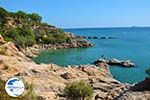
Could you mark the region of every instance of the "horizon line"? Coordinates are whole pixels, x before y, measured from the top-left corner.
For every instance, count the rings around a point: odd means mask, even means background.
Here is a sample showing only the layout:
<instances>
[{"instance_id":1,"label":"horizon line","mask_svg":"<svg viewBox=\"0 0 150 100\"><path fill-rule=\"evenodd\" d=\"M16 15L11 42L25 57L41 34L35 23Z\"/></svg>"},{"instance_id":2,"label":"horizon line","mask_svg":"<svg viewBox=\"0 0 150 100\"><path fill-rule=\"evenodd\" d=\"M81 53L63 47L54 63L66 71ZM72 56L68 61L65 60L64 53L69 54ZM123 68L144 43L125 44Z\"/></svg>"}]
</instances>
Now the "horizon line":
<instances>
[{"instance_id":1,"label":"horizon line","mask_svg":"<svg viewBox=\"0 0 150 100\"><path fill-rule=\"evenodd\" d=\"M114 27L70 27L64 28L66 27L62 28L60 29L88 29L101 28L150 28L150 26L119 26L121 27L117 26L112 26Z\"/></svg>"}]
</instances>

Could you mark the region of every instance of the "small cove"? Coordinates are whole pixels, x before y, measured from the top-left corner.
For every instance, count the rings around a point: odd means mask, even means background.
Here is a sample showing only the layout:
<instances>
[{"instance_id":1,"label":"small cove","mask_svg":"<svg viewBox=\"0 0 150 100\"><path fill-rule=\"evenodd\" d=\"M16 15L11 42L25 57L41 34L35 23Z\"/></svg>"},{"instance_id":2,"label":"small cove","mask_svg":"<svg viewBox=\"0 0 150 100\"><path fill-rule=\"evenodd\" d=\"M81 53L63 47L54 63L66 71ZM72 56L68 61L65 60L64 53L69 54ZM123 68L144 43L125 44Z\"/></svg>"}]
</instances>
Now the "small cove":
<instances>
[{"instance_id":1,"label":"small cove","mask_svg":"<svg viewBox=\"0 0 150 100\"><path fill-rule=\"evenodd\" d=\"M59 49L55 51L50 50L48 51L43 52L40 54L35 58L33 58L34 61L38 63L44 63L48 64L49 63L53 63L58 64L63 66L68 65L74 65L89 64L98 59L103 55L104 55L106 59L118 58L119 59L123 60L127 60L129 59L136 64L136 66L132 68L126 68L115 66L111 66L110 69L112 75L118 80L124 83L133 83L142 80L146 77L145 71L150 65L149 58L150 60L150 41L149 43L150 38L149 36L150 32L150 28L92 28L88 29L68 29L64 31L66 31L75 33L77 35L82 35L87 37L90 36L96 36L99 38L104 36L107 37L111 36L112 37L116 37L116 39L89 39L89 41L96 45L94 47L86 48L63 49Z\"/></svg>"}]
</instances>

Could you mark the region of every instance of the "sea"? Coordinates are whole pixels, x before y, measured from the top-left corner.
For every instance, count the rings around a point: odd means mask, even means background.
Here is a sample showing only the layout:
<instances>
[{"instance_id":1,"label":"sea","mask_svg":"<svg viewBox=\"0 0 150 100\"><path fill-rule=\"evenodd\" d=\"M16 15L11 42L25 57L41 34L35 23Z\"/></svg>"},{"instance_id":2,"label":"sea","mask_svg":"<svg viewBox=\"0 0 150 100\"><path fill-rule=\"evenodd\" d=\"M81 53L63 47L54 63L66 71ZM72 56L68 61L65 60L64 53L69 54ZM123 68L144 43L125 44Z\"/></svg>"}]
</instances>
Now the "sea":
<instances>
[{"instance_id":1,"label":"sea","mask_svg":"<svg viewBox=\"0 0 150 100\"><path fill-rule=\"evenodd\" d=\"M145 73L145 69L150 68L150 27L127 27L125 28L85 28L63 29L65 30L63 31L75 33L73 34L78 35L89 37L98 37L98 39L88 39L87 37L87 40L94 44L94 47L84 48L61 49L54 51L53 50L45 51L38 55L37 57L33 58L34 61L38 63L47 63L45 64L54 63L62 66L71 65L75 65L90 64L99 59L103 56L107 59L111 59L116 58L122 60L130 60L137 65L135 67L127 68L119 66L111 66L109 67L110 71L114 78L120 81L120 82L134 84L132 83L138 82L145 79L148 75ZM108 37L114 37L109 39L108 38ZM106 39L105 39L101 37L106 37Z\"/></svg>"}]
</instances>

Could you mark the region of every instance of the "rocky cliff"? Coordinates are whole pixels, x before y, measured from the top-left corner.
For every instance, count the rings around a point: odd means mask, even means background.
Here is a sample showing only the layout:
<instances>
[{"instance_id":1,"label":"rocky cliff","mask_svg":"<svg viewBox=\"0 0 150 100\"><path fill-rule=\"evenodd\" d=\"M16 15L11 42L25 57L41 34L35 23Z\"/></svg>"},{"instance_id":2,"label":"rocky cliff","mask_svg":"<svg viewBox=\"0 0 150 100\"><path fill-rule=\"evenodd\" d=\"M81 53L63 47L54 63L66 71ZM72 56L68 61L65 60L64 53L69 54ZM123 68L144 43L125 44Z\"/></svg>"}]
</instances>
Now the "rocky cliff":
<instances>
[{"instance_id":1,"label":"rocky cliff","mask_svg":"<svg viewBox=\"0 0 150 100\"><path fill-rule=\"evenodd\" d=\"M23 79L30 84L33 84L35 93L44 100L55 100L66 99L63 95L64 88L67 84L77 80L84 80L90 83L92 86L94 90L94 94L93 99L97 99L96 100L100 99L102 100L108 98L108 99L112 99L117 96L118 96L118 88L120 92L128 88L127 87L127 86L123 84L112 78L106 65L104 64L100 66L90 65L72 66L64 67L66 68L53 64L40 64L40 65L35 63L18 50L13 43L7 43L7 42L0 45L0 48L4 48L5 49L0 55L0 77L1 79L6 81L7 79L16 76L14 77L19 77ZM117 94L112 94L115 93Z\"/></svg>"},{"instance_id":2,"label":"rocky cliff","mask_svg":"<svg viewBox=\"0 0 150 100\"><path fill-rule=\"evenodd\" d=\"M148 85L149 87L149 81L150 79L148 78L144 81L133 86L132 86L128 84L123 84L113 78L109 72L108 67L106 63L102 63L99 65L91 65L71 66L63 67L53 64L37 64L28 58L21 52L17 49L13 43L9 42L9 43L6 42L0 45L1 51L3 47L5 49L0 55L0 78L5 81L9 78L14 77L19 77L23 79L30 84L33 84L35 93L43 100L65 100L65 98L63 94L66 84L73 82L73 81L82 80L86 81L90 83L94 90L93 100L115 100L113 99L120 100L148 100L150 99L149 90Z\"/></svg>"}]
</instances>

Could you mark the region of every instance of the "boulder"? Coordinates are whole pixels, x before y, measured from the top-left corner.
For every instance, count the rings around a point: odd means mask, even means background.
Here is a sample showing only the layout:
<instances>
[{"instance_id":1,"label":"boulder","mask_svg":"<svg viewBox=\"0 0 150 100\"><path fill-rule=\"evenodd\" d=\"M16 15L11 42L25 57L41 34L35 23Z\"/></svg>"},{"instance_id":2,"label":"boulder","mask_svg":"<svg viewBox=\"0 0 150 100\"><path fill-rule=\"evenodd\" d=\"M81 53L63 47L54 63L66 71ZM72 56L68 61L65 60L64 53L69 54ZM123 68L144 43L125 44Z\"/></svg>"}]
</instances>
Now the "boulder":
<instances>
[{"instance_id":1,"label":"boulder","mask_svg":"<svg viewBox=\"0 0 150 100\"><path fill-rule=\"evenodd\" d=\"M132 67L136 65L129 60L126 61L124 61L120 64L122 64L122 66L127 67Z\"/></svg>"},{"instance_id":2,"label":"boulder","mask_svg":"<svg viewBox=\"0 0 150 100\"><path fill-rule=\"evenodd\" d=\"M108 67L110 65L108 65L106 60L104 59L99 59L93 63L96 65L102 67Z\"/></svg>"},{"instance_id":3,"label":"boulder","mask_svg":"<svg viewBox=\"0 0 150 100\"><path fill-rule=\"evenodd\" d=\"M100 59L99 59L93 63L96 65L100 65L98 64L107 65L105 66L110 65L114 65L126 67L132 67L136 65L129 60L125 61L122 61L114 58L110 60Z\"/></svg>"},{"instance_id":4,"label":"boulder","mask_svg":"<svg viewBox=\"0 0 150 100\"><path fill-rule=\"evenodd\" d=\"M63 78L68 80L69 79L77 78L76 77L76 75L68 72L65 73L60 76L63 77Z\"/></svg>"},{"instance_id":5,"label":"boulder","mask_svg":"<svg viewBox=\"0 0 150 100\"><path fill-rule=\"evenodd\" d=\"M98 60L93 63L95 64L102 63L106 63L108 62L104 59L98 59Z\"/></svg>"},{"instance_id":6,"label":"boulder","mask_svg":"<svg viewBox=\"0 0 150 100\"><path fill-rule=\"evenodd\" d=\"M95 98L93 99L98 100L105 100L105 99L107 95L107 93L102 92L98 92L100 93L96 94Z\"/></svg>"},{"instance_id":7,"label":"boulder","mask_svg":"<svg viewBox=\"0 0 150 100\"><path fill-rule=\"evenodd\" d=\"M15 43L9 42L6 43L0 46L0 50L1 54L12 56L13 55L18 55L19 54L19 50L17 48L14 44Z\"/></svg>"},{"instance_id":8,"label":"boulder","mask_svg":"<svg viewBox=\"0 0 150 100\"><path fill-rule=\"evenodd\" d=\"M145 80L136 84L130 88L130 90L135 91L150 91L150 77L146 77L148 78L145 78Z\"/></svg>"},{"instance_id":9,"label":"boulder","mask_svg":"<svg viewBox=\"0 0 150 100\"><path fill-rule=\"evenodd\" d=\"M74 38L75 37L74 34L70 32L66 32L67 37L70 38Z\"/></svg>"},{"instance_id":10,"label":"boulder","mask_svg":"<svg viewBox=\"0 0 150 100\"><path fill-rule=\"evenodd\" d=\"M110 65L116 65L121 64L121 61L117 59L114 58L108 61L109 66Z\"/></svg>"}]
</instances>

